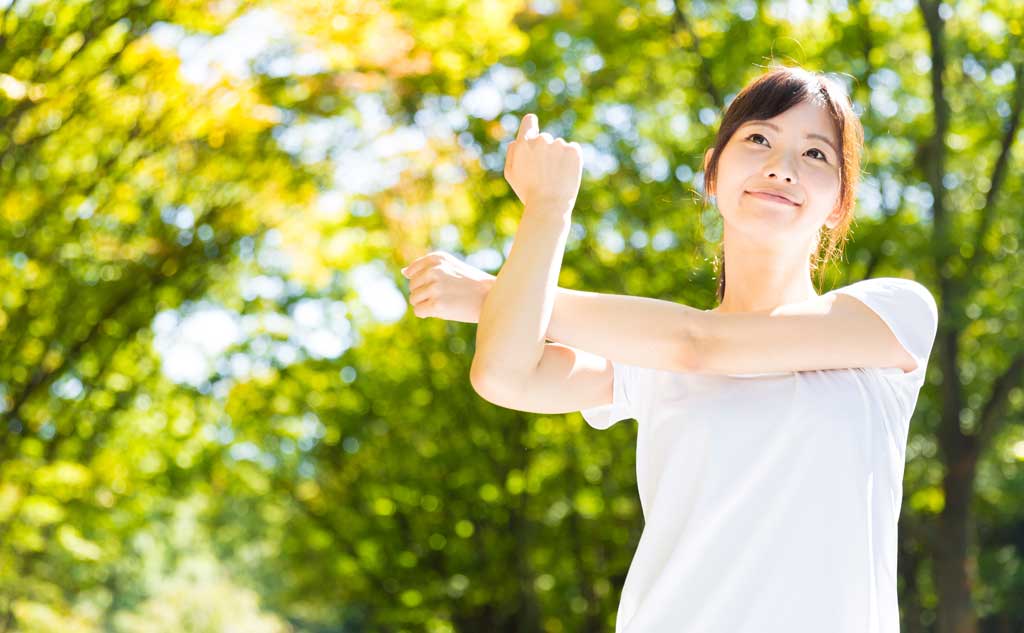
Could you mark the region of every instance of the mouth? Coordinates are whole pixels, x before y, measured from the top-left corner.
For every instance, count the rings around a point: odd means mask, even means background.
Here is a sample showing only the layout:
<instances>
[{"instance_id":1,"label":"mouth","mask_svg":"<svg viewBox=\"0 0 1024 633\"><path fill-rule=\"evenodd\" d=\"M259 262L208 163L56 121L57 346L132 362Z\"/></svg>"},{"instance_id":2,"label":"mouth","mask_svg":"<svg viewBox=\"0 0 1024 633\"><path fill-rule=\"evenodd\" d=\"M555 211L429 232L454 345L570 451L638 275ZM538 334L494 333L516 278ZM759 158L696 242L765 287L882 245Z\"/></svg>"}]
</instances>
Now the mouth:
<instances>
[{"instance_id":1,"label":"mouth","mask_svg":"<svg viewBox=\"0 0 1024 633\"><path fill-rule=\"evenodd\" d=\"M782 195L768 192L766 191L758 191L746 191L745 193L757 198L768 201L795 207L800 206L799 204Z\"/></svg>"}]
</instances>

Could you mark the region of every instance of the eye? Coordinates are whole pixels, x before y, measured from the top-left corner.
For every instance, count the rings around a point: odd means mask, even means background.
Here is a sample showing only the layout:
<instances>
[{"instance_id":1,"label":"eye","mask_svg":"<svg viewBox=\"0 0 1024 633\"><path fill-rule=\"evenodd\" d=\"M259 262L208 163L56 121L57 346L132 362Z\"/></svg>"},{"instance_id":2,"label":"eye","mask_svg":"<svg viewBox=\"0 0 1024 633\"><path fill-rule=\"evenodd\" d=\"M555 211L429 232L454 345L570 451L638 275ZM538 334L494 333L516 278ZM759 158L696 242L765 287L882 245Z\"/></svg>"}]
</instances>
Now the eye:
<instances>
[{"instance_id":1,"label":"eye","mask_svg":"<svg viewBox=\"0 0 1024 633\"><path fill-rule=\"evenodd\" d=\"M816 152L820 155L820 159L824 162L828 162L827 157L822 151L816 148L811 148L813 149L808 150L808 152Z\"/></svg>"},{"instance_id":2,"label":"eye","mask_svg":"<svg viewBox=\"0 0 1024 633\"><path fill-rule=\"evenodd\" d=\"M753 133L744 138L746 140L761 144L767 145L767 138L758 133ZM815 147L807 151L810 152L816 152L818 156L811 156L826 163L829 162L825 153ZM764 140L764 143L760 142Z\"/></svg>"}]
</instances>

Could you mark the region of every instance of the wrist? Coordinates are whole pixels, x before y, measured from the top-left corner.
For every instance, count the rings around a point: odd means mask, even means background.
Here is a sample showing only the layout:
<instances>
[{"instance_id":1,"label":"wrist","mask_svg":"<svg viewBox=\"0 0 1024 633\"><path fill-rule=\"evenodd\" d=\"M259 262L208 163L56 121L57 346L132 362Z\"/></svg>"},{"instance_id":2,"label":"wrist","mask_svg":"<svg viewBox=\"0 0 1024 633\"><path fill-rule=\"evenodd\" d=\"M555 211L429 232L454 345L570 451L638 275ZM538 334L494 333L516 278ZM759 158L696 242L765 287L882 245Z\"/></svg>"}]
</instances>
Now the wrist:
<instances>
[{"instance_id":1,"label":"wrist","mask_svg":"<svg viewBox=\"0 0 1024 633\"><path fill-rule=\"evenodd\" d=\"M524 204L524 214L538 215L550 218L555 218L568 220L575 204L575 196L571 199L557 198L533 199Z\"/></svg>"},{"instance_id":2,"label":"wrist","mask_svg":"<svg viewBox=\"0 0 1024 633\"><path fill-rule=\"evenodd\" d=\"M475 323L479 323L481 312L482 314L483 305L493 286L496 280L496 276L490 275L478 281L479 304L477 310Z\"/></svg>"}]
</instances>

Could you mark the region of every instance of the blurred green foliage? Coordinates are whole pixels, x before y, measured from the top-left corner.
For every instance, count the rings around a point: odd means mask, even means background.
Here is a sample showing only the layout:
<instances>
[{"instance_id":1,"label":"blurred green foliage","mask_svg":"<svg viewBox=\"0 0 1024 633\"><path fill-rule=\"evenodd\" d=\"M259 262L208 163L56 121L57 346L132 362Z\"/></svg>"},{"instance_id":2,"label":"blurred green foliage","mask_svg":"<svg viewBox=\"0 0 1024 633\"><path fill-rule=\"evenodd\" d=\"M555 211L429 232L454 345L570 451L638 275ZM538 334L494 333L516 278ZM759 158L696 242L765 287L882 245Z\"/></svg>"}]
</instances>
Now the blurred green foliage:
<instances>
[{"instance_id":1,"label":"blurred green foliage","mask_svg":"<svg viewBox=\"0 0 1024 633\"><path fill-rule=\"evenodd\" d=\"M940 333L910 434L901 527L899 582L904 631L950 631L947 612L963 608L991 631L1024 630L1024 423L1021 236L1022 151L1018 126L1024 97L1023 8L1010 0L987 1L673 2L273 0L84 1L0 0L0 519L0 631L611 631L622 582L642 527L629 425L593 433L578 416L529 415L496 407L476 396L468 382L474 326L417 319L404 306L400 266L432 249L453 251L494 273L515 232L520 209L501 175L504 150L524 112L538 112L543 129L584 143L586 171L560 281L563 286L713 305L720 219L700 202L700 164L725 104L752 77L773 61L830 71L848 85L866 127L865 175L846 259L824 271L823 290L868 276L905 276L930 285L940 302ZM195 340L207 341L206 356L185 354ZM966 593L954 570L969 574Z\"/></svg>"}]
</instances>

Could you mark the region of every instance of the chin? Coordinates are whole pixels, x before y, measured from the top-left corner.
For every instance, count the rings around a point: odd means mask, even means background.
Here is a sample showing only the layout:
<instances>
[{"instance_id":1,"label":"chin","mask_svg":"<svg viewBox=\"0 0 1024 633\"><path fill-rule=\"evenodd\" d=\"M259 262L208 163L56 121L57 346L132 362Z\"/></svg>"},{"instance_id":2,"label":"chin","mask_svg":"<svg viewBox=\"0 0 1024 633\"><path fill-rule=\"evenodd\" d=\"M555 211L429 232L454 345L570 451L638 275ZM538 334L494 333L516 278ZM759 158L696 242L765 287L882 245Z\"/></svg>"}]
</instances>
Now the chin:
<instances>
[{"instance_id":1,"label":"chin","mask_svg":"<svg viewBox=\"0 0 1024 633\"><path fill-rule=\"evenodd\" d=\"M744 234L750 241L770 244L785 240L796 232L800 217L799 215L782 209L748 208L742 205L737 209L732 211L728 216L727 222L734 231Z\"/></svg>"}]
</instances>

